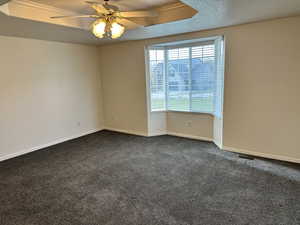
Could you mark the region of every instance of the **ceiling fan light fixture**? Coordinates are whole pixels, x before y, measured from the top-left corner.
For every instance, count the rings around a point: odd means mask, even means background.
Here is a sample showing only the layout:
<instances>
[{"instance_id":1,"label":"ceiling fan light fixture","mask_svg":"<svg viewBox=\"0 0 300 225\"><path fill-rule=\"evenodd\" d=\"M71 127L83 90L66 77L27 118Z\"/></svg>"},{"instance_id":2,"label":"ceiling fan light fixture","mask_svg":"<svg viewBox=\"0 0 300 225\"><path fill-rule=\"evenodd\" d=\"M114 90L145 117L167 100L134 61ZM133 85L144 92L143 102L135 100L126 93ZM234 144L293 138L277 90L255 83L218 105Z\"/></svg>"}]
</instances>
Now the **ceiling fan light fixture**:
<instances>
[{"instance_id":1,"label":"ceiling fan light fixture","mask_svg":"<svg viewBox=\"0 0 300 225\"><path fill-rule=\"evenodd\" d=\"M128 25L129 23L130 28L135 27L133 28L144 26L134 22L129 18L139 17L137 18L144 17L153 17L158 15L150 11L128 11L126 12L120 11L118 6L113 5L109 4L109 0L103 0L104 4L99 2L95 0L87 0L86 3L90 4L92 8L97 12L91 15L82 15L60 16L54 16L49 18L55 19L70 18L97 18L97 20L92 23L91 30L94 35L98 38L102 38L106 37L114 39L120 38L124 34L126 27L122 24ZM10 1L8 0L0 0L0 1Z\"/></svg>"},{"instance_id":2,"label":"ceiling fan light fixture","mask_svg":"<svg viewBox=\"0 0 300 225\"><path fill-rule=\"evenodd\" d=\"M93 24L93 28L92 31L95 36L99 38L103 38L106 32L106 28L107 24L105 20L102 19L98 19L100 20L96 20Z\"/></svg>"},{"instance_id":3,"label":"ceiling fan light fixture","mask_svg":"<svg viewBox=\"0 0 300 225\"><path fill-rule=\"evenodd\" d=\"M111 25L111 37L112 39L116 39L122 36L125 30L125 27L118 23L117 22L113 22Z\"/></svg>"}]
</instances>

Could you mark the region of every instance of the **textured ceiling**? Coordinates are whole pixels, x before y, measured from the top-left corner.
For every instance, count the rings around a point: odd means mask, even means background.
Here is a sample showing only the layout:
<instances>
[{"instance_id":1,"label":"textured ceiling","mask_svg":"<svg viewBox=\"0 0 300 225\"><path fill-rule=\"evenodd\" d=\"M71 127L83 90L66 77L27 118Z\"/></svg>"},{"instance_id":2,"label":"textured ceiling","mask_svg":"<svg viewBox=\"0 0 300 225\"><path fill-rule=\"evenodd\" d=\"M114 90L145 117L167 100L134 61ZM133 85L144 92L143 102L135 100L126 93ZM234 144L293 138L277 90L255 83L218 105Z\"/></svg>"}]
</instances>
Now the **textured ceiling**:
<instances>
[{"instance_id":1,"label":"textured ceiling","mask_svg":"<svg viewBox=\"0 0 300 225\"><path fill-rule=\"evenodd\" d=\"M140 28L133 30L128 30L122 38L117 41L128 40L133 40L164 36L169 35L215 28L263 20L296 15L300 15L300 0L180 0L199 11L193 18L185 20L169 23ZM104 44L112 40L95 39L88 31L84 31L68 28L62 26L45 24L45 30L43 27L43 23L41 23L12 18L6 18L0 18L0 34L5 35L23 36L41 39L93 44ZM125 10L133 10L137 8L146 8L167 1L161 0L114 0L120 7L122 3ZM47 3L54 6L67 7L71 7L66 9L81 10L76 4L80 5L84 5L84 1L72 0L34 0L44 4Z\"/></svg>"},{"instance_id":2,"label":"textured ceiling","mask_svg":"<svg viewBox=\"0 0 300 225\"><path fill-rule=\"evenodd\" d=\"M300 0L180 0L183 2L191 6L200 12L192 18L187 20L158 25L150 27L136 29L136 30L129 31L121 38L130 40L156 37L175 34L195 31L215 28L246 23L274 18L285 17L295 15L300 15Z\"/></svg>"},{"instance_id":3,"label":"textured ceiling","mask_svg":"<svg viewBox=\"0 0 300 225\"><path fill-rule=\"evenodd\" d=\"M157 6L163 5L169 3L177 1L175 0L110 0L109 2L110 4L118 6L121 10L130 10L141 9L145 9ZM85 3L85 0L32 0L32 1L64 9L69 10L76 12L86 13L91 11L89 5ZM101 3L105 1L102 0L94 0Z\"/></svg>"}]
</instances>

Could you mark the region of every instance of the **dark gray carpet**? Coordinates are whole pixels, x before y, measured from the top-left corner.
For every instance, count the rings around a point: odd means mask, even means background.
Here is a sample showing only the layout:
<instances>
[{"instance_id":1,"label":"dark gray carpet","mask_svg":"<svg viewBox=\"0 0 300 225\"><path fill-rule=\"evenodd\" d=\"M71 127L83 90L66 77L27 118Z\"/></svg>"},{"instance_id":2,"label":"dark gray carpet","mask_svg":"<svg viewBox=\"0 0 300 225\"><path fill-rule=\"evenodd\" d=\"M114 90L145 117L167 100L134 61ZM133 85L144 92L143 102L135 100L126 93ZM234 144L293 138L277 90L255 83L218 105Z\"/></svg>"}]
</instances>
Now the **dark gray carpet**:
<instances>
[{"instance_id":1,"label":"dark gray carpet","mask_svg":"<svg viewBox=\"0 0 300 225\"><path fill-rule=\"evenodd\" d=\"M218 150L212 143L204 142L169 136L163 136L150 138L140 137L105 131L103 131L0 163L0 225L25 225L100 225L104 224L115 225L189 225L195 224L212 225L242 224L261 225L279 225L300 224L300 170L299 165L259 159L252 161L240 159L235 154Z\"/></svg>"}]
</instances>

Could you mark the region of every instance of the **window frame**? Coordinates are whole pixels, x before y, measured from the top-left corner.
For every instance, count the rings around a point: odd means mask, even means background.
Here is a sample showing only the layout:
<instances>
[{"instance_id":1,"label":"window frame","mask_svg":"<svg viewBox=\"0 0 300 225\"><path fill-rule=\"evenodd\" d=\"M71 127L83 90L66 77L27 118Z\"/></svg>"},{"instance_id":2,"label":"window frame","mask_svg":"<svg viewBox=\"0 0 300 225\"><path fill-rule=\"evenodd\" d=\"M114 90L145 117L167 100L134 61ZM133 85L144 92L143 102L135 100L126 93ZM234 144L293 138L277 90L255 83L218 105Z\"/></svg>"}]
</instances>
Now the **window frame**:
<instances>
[{"instance_id":1,"label":"window frame","mask_svg":"<svg viewBox=\"0 0 300 225\"><path fill-rule=\"evenodd\" d=\"M167 106L167 94L166 85L164 85L165 100L163 109L156 109L152 110L152 103L151 88L152 88L151 84L151 80L150 63L150 50L164 50L164 80L165 82L163 83L166 83L166 65L165 67L166 59L166 52L164 47L153 47L149 46L151 47L146 48L146 68L147 90L147 95L148 103L149 103L148 107L150 110L150 112L164 112L168 111Z\"/></svg>"},{"instance_id":2,"label":"window frame","mask_svg":"<svg viewBox=\"0 0 300 225\"><path fill-rule=\"evenodd\" d=\"M169 94L168 89L167 71L168 55L168 50L172 49L185 48L189 48L189 58L190 68L191 70L192 56L192 50L191 52L192 47L195 47L209 45L214 45L215 47L214 51L215 71L217 67L217 57L216 40L224 36L214 36L216 37L211 37L200 39L196 39L199 41L191 40L181 41L185 43L171 43L165 43L154 45L149 46L144 49L147 51L146 56L146 60L147 90L148 106L149 112L153 113L158 112L174 112L185 113L202 114L215 115L215 109L211 111L206 111L202 110L198 111L196 110L192 110L191 100L191 95L189 100L189 110L179 110L169 109L168 104L168 98ZM164 50L164 73L165 89L164 87L165 93L165 103L163 109L152 109L151 85L150 80L151 75L150 68L150 50ZM190 78L189 87L191 84L191 78L192 74L190 70L189 73ZM215 96L213 102L215 107ZM190 96L192 91L189 91Z\"/></svg>"}]
</instances>

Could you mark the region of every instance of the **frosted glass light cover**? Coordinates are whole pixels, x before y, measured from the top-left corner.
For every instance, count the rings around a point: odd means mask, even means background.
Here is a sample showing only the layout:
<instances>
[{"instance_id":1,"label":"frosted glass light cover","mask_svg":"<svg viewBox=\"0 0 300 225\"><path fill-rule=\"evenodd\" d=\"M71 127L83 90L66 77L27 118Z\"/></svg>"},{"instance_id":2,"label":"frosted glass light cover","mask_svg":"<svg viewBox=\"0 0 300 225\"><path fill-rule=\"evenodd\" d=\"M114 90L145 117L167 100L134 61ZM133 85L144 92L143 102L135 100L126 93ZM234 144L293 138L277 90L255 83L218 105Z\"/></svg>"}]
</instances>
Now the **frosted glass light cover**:
<instances>
[{"instance_id":1,"label":"frosted glass light cover","mask_svg":"<svg viewBox=\"0 0 300 225\"><path fill-rule=\"evenodd\" d=\"M121 25L116 22L113 22L111 26L111 38L114 39L121 37L125 30L125 27Z\"/></svg>"},{"instance_id":2,"label":"frosted glass light cover","mask_svg":"<svg viewBox=\"0 0 300 225\"><path fill-rule=\"evenodd\" d=\"M103 38L105 34L106 30L106 25L107 25L105 21L103 20L96 20L93 25L93 30L92 30L94 35L99 38Z\"/></svg>"}]
</instances>

